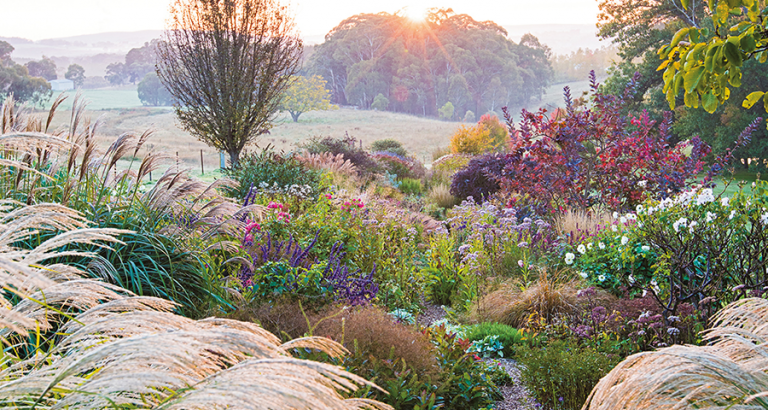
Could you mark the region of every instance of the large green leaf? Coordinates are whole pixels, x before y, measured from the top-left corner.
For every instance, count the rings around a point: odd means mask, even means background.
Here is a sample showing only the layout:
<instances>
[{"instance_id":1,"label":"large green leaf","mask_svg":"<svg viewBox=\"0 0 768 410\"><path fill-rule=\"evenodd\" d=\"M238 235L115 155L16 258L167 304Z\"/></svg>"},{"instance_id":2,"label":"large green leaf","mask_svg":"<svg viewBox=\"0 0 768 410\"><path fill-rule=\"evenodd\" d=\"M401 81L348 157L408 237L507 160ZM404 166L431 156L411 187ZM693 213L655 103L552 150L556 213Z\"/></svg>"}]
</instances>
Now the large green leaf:
<instances>
[{"instance_id":1,"label":"large green leaf","mask_svg":"<svg viewBox=\"0 0 768 410\"><path fill-rule=\"evenodd\" d=\"M727 58L728 62L736 66L741 66L743 62L741 54L737 46L733 42L729 41L724 44L724 49L725 57Z\"/></svg>"},{"instance_id":2,"label":"large green leaf","mask_svg":"<svg viewBox=\"0 0 768 410\"><path fill-rule=\"evenodd\" d=\"M692 93L693 91L698 85L705 71L705 66L697 66L690 70L685 74L684 81L684 86L686 93Z\"/></svg>"},{"instance_id":3,"label":"large green leaf","mask_svg":"<svg viewBox=\"0 0 768 410\"><path fill-rule=\"evenodd\" d=\"M718 105L718 101L716 96L712 94L712 90L703 95L702 96L702 106L709 114L714 113Z\"/></svg>"}]
</instances>

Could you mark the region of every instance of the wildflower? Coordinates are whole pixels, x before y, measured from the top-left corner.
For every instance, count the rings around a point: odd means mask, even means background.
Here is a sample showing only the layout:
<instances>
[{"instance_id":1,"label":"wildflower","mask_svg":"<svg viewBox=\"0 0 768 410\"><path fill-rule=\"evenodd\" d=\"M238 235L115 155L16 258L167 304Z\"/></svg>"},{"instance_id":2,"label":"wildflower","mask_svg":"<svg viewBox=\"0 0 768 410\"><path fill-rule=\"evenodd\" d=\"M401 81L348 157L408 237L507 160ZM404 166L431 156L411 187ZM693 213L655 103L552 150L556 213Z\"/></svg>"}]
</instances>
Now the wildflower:
<instances>
[{"instance_id":1,"label":"wildflower","mask_svg":"<svg viewBox=\"0 0 768 410\"><path fill-rule=\"evenodd\" d=\"M578 245L577 250L580 254L585 254L586 252L586 248L583 244L579 244L581 245Z\"/></svg>"},{"instance_id":2,"label":"wildflower","mask_svg":"<svg viewBox=\"0 0 768 410\"><path fill-rule=\"evenodd\" d=\"M647 333L643 330L639 330L637 333L638 336L642 336L646 334Z\"/></svg>"},{"instance_id":3,"label":"wildflower","mask_svg":"<svg viewBox=\"0 0 768 410\"><path fill-rule=\"evenodd\" d=\"M621 240L621 244L623 245L627 245L628 241L629 241L628 237L624 236L622 236Z\"/></svg>"},{"instance_id":4,"label":"wildflower","mask_svg":"<svg viewBox=\"0 0 768 410\"><path fill-rule=\"evenodd\" d=\"M528 243L523 241L523 242L518 243L517 246L520 248L527 248L529 244Z\"/></svg>"},{"instance_id":5,"label":"wildflower","mask_svg":"<svg viewBox=\"0 0 768 410\"><path fill-rule=\"evenodd\" d=\"M471 245L467 244L463 244L465 245L461 245L458 249L459 253L463 255L464 254L471 248Z\"/></svg>"},{"instance_id":6,"label":"wildflower","mask_svg":"<svg viewBox=\"0 0 768 410\"><path fill-rule=\"evenodd\" d=\"M628 280L630 284L634 284L635 282L635 277L634 279L633 275L629 275Z\"/></svg>"},{"instance_id":7,"label":"wildflower","mask_svg":"<svg viewBox=\"0 0 768 410\"><path fill-rule=\"evenodd\" d=\"M766 224L768 224L768 212L764 214L763 214L760 219L761 223L765 225Z\"/></svg>"},{"instance_id":8,"label":"wildflower","mask_svg":"<svg viewBox=\"0 0 768 410\"><path fill-rule=\"evenodd\" d=\"M520 268L524 268L524 266L525 266L523 261L522 260L518 260L518 265Z\"/></svg>"},{"instance_id":9,"label":"wildflower","mask_svg":"<svg viewBox=\"0 0 768 410\"><path fill-rule=\"evenodd\" d=\"M618 219L619 217L619 216L618 212L613 212L612 217L613 215L613 219Z\"/></svg>"},{"instance_id":10,"label":"wildflower","mask_svg":"<svg viewBox=\"0 0 768 410\"><path fill-rule=\"evenodd\" d=\"M681 319L677 316L670 316L668 319L669 322L672 323L678 322Z\"/></svg>"},{"instance_id":11,"label":"wildflower","mask_svg":"<svg viewBox=\"0 0 768 410\"><path fill-rule=\"evenodd\" d=\"M573 264L575 258L575 254L571 253L566 253L565 258L565 263L569 265Z\"/></svg>"},{"instance_id":12,"label":"wildflower","mask_svg":"<svg viewBox=\"0 0 768 410\"><path fill-rule=\"evenodd\" d=\"M716 219L717 215L713 213L708 211L706 214L706 222L709 223Z\"/></svg>"},{"instance_id":13,"label":"wildflower","mask_svg":"<svg viewBox=\"0 0 768 410\"><path fill-rule=\"evenodd\" d=\"M601 275L598 276L598 280L601 282L605 281L606 280L606 276L601 274Z\"/></svg>"},{"instance_id":14,"label":"wildflower","mask_svg":"<svg viewBox=\"0 0 768 410\"><path fill-rule=\"evenodd\" d=\"M736 214L736 211L734 210L732 210L729 215L729 220L732 220Z\"/></svg>"},{"instance_id":15,"label":"wildflower","mask_svg":"<svg viewBox=\"0 0 768 410\"><path fill-rule=\"evenodd\" d=\"M585 279L589 276L588 275L586 272L582 271L578 273L580 274L579 275L583 278Z\"/></svg>"},{"instance_id":16,"label":"wildflower","mask_svg":"<svg viewBox=\"0 0 768 410\"><path fill-rule=\"evenodd\" d=\"M680 332L680 330L674 327L671 327L667 329L667 333L670 335L675 336L679 334Z\"/></svg>"},{"instance_id":17,"label":"wildflower","mask_svg":"<svg viewBox=\"0 0 768 410\"><path fill-rule=\"evenodd\" d=\"M626 219L630 221L633 221L637 220L637 216L636 215L632 213L628 213L626 216Z\"/></svg>"},{"instance_id":18,"label":"wildflower","mask_svg":"<svg viewBox=\"0 0 768 410\"><path fill-rule=\"evenodd\" d=\"M599 242L598 246L601 250L606 248L606 246L603 242Z\"/></svg>"},{"instance_id":19,"label":"wildflower","mask_svg":"<svg viewBox=\"0 0 768 410\"><path fill-rule=\"evenodd\" d=\"M628 220L627 219L626 217L622 216L620 218L620 223L622 224L626 224Z\"/></svg>"},{"instance_id":20,"label":"wildflower","mask_svg":"<svg viewBox=\"0 0 768 410\"><path fill-rule=\"evenodd\" d=\"M642 180L637 183L637 185L642 188L643 188L647 186L647 182L646 180Z\"/></svg>"},{"instance_id":21,"label":"wildflower","mask_svg":"<svg viewBox=\"0 0 768 410\"><path fill-rule=\"evenodd\" d=\"M644 246L641 246L641 250L644 252L646 252L650 251L650 246L646 245L642 245Z\"/></svg>"},{"instance_id":22,"label":"wildflower","mask_svg":"<svg viewBox=\"0 0 768 410\"><path fill-rule=\"evenodd\" d=\"M729 198L727 197L722 197L720 201L722 206L724 207L728 207L729 205Z\"/></svg>"},{"instance_id":23,"label":"wildflower","mask_svg":"<svg viewBox=\"0 0 768 410\"><path fill-rule=\"evenodd\" d=\"M681 226L682 227L686 227L688 222L686 218L679 218L674 224L673 222L673 227L675 231L675 232L679 232Z\"/></svg>"},{"instance_id":24,"label":"wildflower","mask_svg":"<svg viewBox=\"0 0 768 410\"><path fill-rule=\"evenodd\" d=\"M618 227L614 224L611 228L613 232L617 232L618 231Z\"/></svg>"},{"instance_id":25,"label":"wildflower","mask_svg":"<svg viewBox=\"0 0 768 410\"><path fill-rule=\"evenodd\" d=\"M696 202L698 206L703 205L707 203L712 202L715 200L712 189L708 188L707 189L703 189L699 195L697 197Z\"/></svg>"},{"instance_id":26,"label":"wildflower","mask_svg":"<svg viewBox=\"0 0 768 410\"><path fill-rule=\"evenodd\" d=\"M692 221L689 226L689 232L692 233L694 232L694 227L698 225L698 222L694 221Z\"/></svg>"},{"instance_id":27,"label":"wildflower","mask_svg":"<svg viewBox=\"0 0 768 410\"><path fill-rule=\"evenodd\" d=\"M593 246L593 242L592 244L591 242L587 244L587 250L592 250Z\"/></svg>"},{"instance_id":28,"label":"wildflower","mask_svg":"<svg viewBox=\"0 0 768 410\"><path fill-rule=\"evenodd\" d=\"M643 212L644 210L644 209L643 205L637 205L636 210L637 213L639 214Z\"/></svg>"}]
</instances>

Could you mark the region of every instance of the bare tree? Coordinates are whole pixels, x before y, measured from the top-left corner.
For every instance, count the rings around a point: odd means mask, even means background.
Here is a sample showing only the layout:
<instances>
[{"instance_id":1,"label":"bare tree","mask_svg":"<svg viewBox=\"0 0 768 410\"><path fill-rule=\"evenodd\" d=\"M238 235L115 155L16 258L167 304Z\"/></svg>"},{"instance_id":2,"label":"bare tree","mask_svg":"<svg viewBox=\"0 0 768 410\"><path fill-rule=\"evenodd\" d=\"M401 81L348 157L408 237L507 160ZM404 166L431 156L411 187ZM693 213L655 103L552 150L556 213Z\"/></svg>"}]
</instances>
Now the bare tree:
<instances>
[{"instance_id":1,"label":"bare tree","mask_svg":"<svg viewBox=\"0 0 768 410\"><path fill-rule=\"evenodd\" d=\"M229 154L232 166L238 165L240 153L246 145L269 130L279 105L282 93L289 86L290 76L297 73L302 44L295 31L293 21L286 8L274 0L177 0L172 8L171 27L165 31L163 41L158 44L157 74L174 98L176 113L183 127L200 140Z\"/></svg>"}]
</instances>

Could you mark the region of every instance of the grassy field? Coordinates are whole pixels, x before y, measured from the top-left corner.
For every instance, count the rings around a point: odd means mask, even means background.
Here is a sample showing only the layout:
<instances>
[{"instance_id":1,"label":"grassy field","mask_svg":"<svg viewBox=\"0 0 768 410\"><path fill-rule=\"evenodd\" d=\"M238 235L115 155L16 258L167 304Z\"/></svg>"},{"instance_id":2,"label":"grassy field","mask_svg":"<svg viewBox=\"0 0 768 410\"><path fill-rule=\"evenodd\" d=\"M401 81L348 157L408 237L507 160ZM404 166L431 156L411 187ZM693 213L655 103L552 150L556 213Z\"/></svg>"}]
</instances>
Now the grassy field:
<instances>
[{"instance_id":1,"label":"grassy field","mask_svg":"<svg viewBox=\"0 0 768 410\"><path fill-rule=\"evenodd\" d=\"M67 98L59 109L66 110L70 110L75 97L78 92L89 102L88 108L92 110L119 109L138 107L142 106L141 102L138 97L136 86L132 85L117 87L105 89L97 89L74 91L67 91L63 93ZM59 95L54 91L54 97Z\"/></svg>"}]
</instances>

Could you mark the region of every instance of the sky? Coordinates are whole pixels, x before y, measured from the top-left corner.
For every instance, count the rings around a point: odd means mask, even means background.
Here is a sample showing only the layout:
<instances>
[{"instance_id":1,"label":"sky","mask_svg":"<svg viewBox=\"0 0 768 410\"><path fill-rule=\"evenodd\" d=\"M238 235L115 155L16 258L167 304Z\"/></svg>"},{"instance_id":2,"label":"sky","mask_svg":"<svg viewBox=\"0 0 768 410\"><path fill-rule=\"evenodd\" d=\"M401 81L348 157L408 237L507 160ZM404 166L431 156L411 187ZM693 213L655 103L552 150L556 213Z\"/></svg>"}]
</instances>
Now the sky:
<instances>
[{"instance_id":1,"label":"sky","mask_svg":"<svg viewBox=\"0 0 768 410\"><path fill-rule=\"evenodd\" d=\"M395 12L407 7L408 14L420 14L429 7L452 8L456 13L468 14L477 20L491 20L502 25L559 24L595 24L597 12L597 0L446 0L441 4L434 0L388 0L384 1L348 0L290 0L285 4L289 4L294 13L297 26L302 36L322 36L347 17L360 13ZM35 40L64 37L105 32L155 30L164 29L171 0L0 0L0 37L19 37Z\"/></svg>"}]
</instances>

